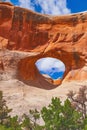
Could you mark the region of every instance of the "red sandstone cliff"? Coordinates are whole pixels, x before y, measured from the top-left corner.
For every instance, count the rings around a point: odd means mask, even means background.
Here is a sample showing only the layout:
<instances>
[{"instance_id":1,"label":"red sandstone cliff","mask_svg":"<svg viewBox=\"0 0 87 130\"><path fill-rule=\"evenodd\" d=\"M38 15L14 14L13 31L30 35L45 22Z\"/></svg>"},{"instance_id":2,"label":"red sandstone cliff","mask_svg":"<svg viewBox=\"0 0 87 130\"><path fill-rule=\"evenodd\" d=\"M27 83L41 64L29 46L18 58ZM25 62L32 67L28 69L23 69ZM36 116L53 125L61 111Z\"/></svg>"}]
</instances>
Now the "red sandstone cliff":
<instances>
[{"instance_id":1,"label":"red sandstone cliff","mask_svg":"<svg viewBox=\"0 0 87 130\"><path fill-rule=\"evenodd\" d=\"M66 68L66 70L63 81L78 80L86 80L87 78L87 13L82 13L64 16L54 16L44 15L33 12L29 10L18 7L14 7L14 6L8 3L0 3L0 51L1 49L0 56L0 70L2 71L6 71L11 70L9 74L11 74L13 70L17 70L16 71L13 75L17 78L18 77L22 80L26 81L37 80L41 77L35 66L35 62L40 58L45 57L52 57L60 59L65 64ZM54 84L58 84L60 83L58 82L56 80Z\"/></svg>"}]
</instances>

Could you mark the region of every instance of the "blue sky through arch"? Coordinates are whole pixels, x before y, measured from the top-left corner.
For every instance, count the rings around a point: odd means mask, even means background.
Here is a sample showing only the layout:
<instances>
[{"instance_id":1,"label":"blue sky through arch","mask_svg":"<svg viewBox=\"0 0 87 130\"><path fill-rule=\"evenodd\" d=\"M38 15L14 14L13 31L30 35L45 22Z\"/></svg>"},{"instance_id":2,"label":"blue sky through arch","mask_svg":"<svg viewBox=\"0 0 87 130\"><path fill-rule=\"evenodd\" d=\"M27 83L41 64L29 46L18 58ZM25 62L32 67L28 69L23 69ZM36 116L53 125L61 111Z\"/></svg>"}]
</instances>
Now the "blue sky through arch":
<instances>
[{"instance_id":1,"label":"blue sky through arch","mask_svg":"<svg viewBox=\"0 0 87 130\"><path fill-rule=\"evenodd\" d=\"M49 76L53 79L55 80L58 79L62 79L65 71L65 66L63 62L55 58L47 57L46 58L42 58L36 61L38 62L35 63L37 67L41 74L45 74Z\"/></svg>"}]
</instances>

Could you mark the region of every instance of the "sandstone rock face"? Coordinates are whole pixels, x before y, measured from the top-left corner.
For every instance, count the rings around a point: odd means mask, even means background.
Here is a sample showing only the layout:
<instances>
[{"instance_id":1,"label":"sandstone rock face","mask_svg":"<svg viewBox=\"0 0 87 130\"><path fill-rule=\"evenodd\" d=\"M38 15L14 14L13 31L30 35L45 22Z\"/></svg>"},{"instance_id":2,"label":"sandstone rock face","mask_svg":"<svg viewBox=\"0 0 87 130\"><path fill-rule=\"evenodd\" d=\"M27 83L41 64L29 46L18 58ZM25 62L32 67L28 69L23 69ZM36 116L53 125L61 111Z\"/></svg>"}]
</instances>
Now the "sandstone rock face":
<instances>
[{"instance_id":1,"label":"sandstone rock face","mask_svg":"<svg viewBox=\"0 0 87 130\"><path fill-rule=\"evenodd\" d=\"M63 82L67 81L76 80L86 80L87 78L87 13L82 13L65 16L54 16L44 15L33 12L29 10L18 7L15 7L9 3L0 3L0 78L3 72L4 74L9 73L11 79L12 78L17 78L23 81L28 83L33 81L41 83L44 79L39 73L35 65L35 62L39 59L45 57L53 57L59 59L65 64L66 68L65 74L64 75ZM61 81L52 81L54 82L52 83L57 85L61 83Z\"/></svg>"}]
</instances>

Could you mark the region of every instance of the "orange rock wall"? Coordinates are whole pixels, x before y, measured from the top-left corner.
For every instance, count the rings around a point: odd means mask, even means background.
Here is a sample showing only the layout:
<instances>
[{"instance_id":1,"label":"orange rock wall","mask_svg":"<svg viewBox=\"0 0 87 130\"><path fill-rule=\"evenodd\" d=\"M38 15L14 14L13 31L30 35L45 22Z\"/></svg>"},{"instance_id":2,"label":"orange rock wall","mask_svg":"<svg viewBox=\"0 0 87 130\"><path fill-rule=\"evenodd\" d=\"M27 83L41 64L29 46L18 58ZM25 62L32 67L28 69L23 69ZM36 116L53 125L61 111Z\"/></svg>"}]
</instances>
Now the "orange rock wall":
<instances>
[{"instance_id":1,"label":"orange rock wall","mask_svg":"<svg viewBox=\"0 0 87 130\"><path fill-rule=\"evenodd\" d=\"M18 7L14 7L14 6L8 3L0 3L0 48L2 49L4 48L10 50L14 50L28 53L29 52L32 54L32 52L37 54L36 55L32 55L30 56L20 60L18 64L18 72L21 78L25 80L33 80L35 79L38 72L35 66L35 62L40 58L45 57L54 57L59 59L64 62L64 63L66 67L66 71L64 77L64 81L69 80L80 80L84 77L83 79L86 80L87 78L87 74L83 73L83 69L82 68L86 67L87 49L87 13L82 13L65 16L54 16L44 15L33 12L29 10ZM75 75L73 76L69 73L73 70L79 72L81 69L82 77L80 73L80 79L78 75L76 79ZM2 39L6 39L4 43ZM87 71L86 69L85 69L86 73Z\"/></svg>"}]
</instances>

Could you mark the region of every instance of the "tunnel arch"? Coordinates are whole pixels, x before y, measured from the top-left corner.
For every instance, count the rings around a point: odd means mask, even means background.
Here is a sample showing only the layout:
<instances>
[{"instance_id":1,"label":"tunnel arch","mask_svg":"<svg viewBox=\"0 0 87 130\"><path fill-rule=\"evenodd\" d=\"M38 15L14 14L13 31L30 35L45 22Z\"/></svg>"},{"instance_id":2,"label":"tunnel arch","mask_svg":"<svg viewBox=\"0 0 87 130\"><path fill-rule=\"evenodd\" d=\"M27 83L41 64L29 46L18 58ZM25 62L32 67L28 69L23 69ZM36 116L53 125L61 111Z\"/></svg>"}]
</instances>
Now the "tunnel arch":
<instances>
[{"instance_id":1,"label":"tunnel arch","mask_svg":"<svg viewBox=\"0 0 87 130\"><path fill-rule=\"evenodd\" d=\"M54 58L61 60L65 65L65 69L66 67L65 72L63 78L60 84L64 81L64 82L67 81L69 78L67 78L67 80L66 79L66 77L68 77L68 75L72 70L75 70L76 72L77 68L79 69L83 67L84 65L84 61L80 56L77 64L75 57L73 53L80 55L82 55L76 52L72 52L70 51L68 52L64 50L59 50L58 48L58 50L54 48L54 49L49 51L45 51L41 53L37 53L33 55L33 54L20 60L18 64L18 78L19 78L23 81L31 83L30 82L38 82L40 83L42 82L41 80L39 81L40 78L42 78L41 75L38 70L35 64L37 60L39 60L41 58L51 57ZM52 87L52 84L49 88L48 86L49 90L51 87L51 89L55 88L54 84ZM44 86L43 85L43 88L41 84L41 88L46 89L48 88ZM70 80L73 80L74 79L74 75L73 78L72 76ZM36 88L37 86L38 88L38 85L36 86L36 83L35 84ZM56 85L58 86L57 83ZM42 80L44 80L43 78Z\"/></svg>"}]
</instances>

